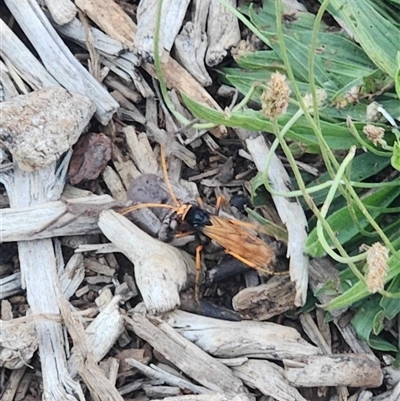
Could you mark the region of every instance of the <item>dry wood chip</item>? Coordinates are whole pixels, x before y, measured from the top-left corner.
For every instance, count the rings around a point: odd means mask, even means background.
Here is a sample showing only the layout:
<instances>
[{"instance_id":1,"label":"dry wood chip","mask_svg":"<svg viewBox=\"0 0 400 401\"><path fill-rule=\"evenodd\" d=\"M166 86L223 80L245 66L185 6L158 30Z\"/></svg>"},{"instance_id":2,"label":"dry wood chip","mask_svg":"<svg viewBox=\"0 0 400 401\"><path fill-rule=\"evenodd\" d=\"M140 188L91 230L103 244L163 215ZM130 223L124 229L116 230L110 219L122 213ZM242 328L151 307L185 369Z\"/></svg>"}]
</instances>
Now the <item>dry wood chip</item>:
<instances>
[{"instance_id":1,"label":"dry wood chip","mask_svg":"<svg viewBox=\"0 0 400 401\"><path fill-rule=\"evenodd\" d=\"M74 18L77 12L77 10L74 4L71 0L45 0L46 5L51 13L52 17L57 24L62 26L71 22Z\"/></svg>"},{"instance_id":2,"label":"dry wood chip","mask_svg":"<svg viewBox=\"0 0 400 401\"><path fill-rule=\"evenodd\" d=\"M126 45L131 50L133 50L133 41L136 29L135 25L132 20L114 0L76 0L75 2L76 6L80 9L105 32L114 38Z\"/></svg>"},{"instance_id":3,"label":"dry wood chip","mask_svg":"<svg viewBox=\"0 0 400 401\"><path fill-rule=\"evenodd\" d=\"M295 295L293 283L286 277L272 277L267 283L252 287L246 288L236 294L232 300L234 310L238 311L243 318L261 320L267 320L274 316L279 315L289 310L294 308L294 303Z\"/></svg>"},{"instance_id":4,"label":"dry wood chip","mask_svg":"<svg viewBox=\"0 0 400 401\"><path fill-rule=\"evenodd\" d=\"M174 311L164 315L164 319L173 327L186 338L194 343L205 351L216 357L223 357L227 358L244 356L257 358L274 359L279 359L286 358L290 355L315 355L319 353L318 348L313 346L302 339L300 335L295 329L285 326L267 322L243 321L239 322L225 321L196 315L178 310Z\"/></svg>"},{"instance_id":5,"label":"dry wood chip","mask_svg":"<svg viewBox=\"0 0 400 401\"><path fill-rule=\"evenodd\" d=\"M309 387L332 386L367 387L373 388L382 386L383 375L380 365L379 359L374 356L363 354L332 354L334 355L311 356L289 360L283 360L285 368L284 374L288 381L295 386Z\"/></svg>"},{"instance_id":6,"label":"dry wood chip","mask_svg":"<svg viewBox=\"0 0 400 401\"><path fill-rule=\"evenodd\" d=\"M133 329L136 335L148 342L152 347L163 355L168 360L189 376L208 389L218 392L234 395L245 392L241 380L235 378L230 369L181 336L167 324L155 318L150 320L136 313L132 317L132 319L127 318L127 322Z\"/></svg>"}]
</instances>

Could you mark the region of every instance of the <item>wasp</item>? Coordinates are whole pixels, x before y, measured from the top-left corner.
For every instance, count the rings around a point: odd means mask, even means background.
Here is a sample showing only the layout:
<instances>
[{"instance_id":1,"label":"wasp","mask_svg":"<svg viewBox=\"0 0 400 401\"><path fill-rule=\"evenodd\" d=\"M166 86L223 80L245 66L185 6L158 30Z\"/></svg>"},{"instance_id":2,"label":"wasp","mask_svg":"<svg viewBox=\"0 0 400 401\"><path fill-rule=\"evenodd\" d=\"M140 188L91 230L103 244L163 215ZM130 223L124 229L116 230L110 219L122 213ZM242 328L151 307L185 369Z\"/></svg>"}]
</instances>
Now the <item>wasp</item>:
<instances>
[{"instance_id":1,"label":"wasp","mask_svg":"<svg viewBox=\"0 0 400 401\"><path fill-rule=\"evenodd\" d=\"M272 267L275 261L275 254L269 245L260 239L254 232L256 228L253 224L240 221L219 216L219 212L223 202L223 198L219 197L216 204L215 213L211 213L204 209L201 200L198 205L187 203L181 204L177 199L174 193L168 176L166 164L165 151L163 146L161 146L161 158L164 180L175 206L167 204L151 203L147 203L131 206L122 210L121 213L126 214L142 208L168 208L173 210L175 219L179 227L186 227L186 232L178 233L177 236L202 233L220 246L225 249L225 252L243 263L249 267L263 274L283 274L281 273L274 273ZM196 300L197 298L198 288L201 271L201 251L204 246L200 245L196 249Z\"/></svg>"}]
</instances>

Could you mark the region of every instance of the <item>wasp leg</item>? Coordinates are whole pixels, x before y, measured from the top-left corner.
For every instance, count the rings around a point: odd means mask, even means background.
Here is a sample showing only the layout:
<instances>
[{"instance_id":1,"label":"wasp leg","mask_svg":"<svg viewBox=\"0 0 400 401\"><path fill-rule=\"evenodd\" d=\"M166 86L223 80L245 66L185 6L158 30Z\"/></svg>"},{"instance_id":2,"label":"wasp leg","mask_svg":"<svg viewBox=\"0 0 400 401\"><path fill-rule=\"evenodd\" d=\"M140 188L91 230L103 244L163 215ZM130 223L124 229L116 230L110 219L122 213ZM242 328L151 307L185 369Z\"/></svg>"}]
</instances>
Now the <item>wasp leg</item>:
<instances>
[{"instance_id":1,"label":"wasp leg","mask_svg":"<svg viewBox=\"0 0 400 401\"><path fill-rule=\"evenodd\" d=\"M205 208L204 203L201 197L199 197L196 199L198 204L200 208L204 210Z\"/></svg>"},{"instance_id":2,"label":"wasp leg","mask_svg":"<svg viewBox=\"0 0 400 401\"><path fill-rule=\"evenodd\" d=\"M218 215L221 208L225 203L226 205L226 199L222 196L218 196L216 203L215 212L216 215Z\"/></svg>"},{"instance_id":3,"label":"wasp leg","mask_svg":"<svg viewBox=\"0 0 400 401\"><path fill-rule=\"evenodd\" d=\"M258 271L264 270L266 274L267 273L273 275L275 274L272 270L265 267L264 266L261 270L260 267L250 261L249 261L236 253L232 251L226 250L225 252L230 255L232 256L246 265L256 270L260 270Z\"/></svg>"},{"instance_id":4,"label":"wasp leg","mask_svg":"<svg viewBox=\"0 0 400 401\"><path fill-rule=\"evenodd\" d=\"M199 300L200 278L201 280L201 252L203 249L203 245L199 245L196 249L196 267L195 286L195 299L198 304L200 303Z\"/></svg>"}]
</instances>

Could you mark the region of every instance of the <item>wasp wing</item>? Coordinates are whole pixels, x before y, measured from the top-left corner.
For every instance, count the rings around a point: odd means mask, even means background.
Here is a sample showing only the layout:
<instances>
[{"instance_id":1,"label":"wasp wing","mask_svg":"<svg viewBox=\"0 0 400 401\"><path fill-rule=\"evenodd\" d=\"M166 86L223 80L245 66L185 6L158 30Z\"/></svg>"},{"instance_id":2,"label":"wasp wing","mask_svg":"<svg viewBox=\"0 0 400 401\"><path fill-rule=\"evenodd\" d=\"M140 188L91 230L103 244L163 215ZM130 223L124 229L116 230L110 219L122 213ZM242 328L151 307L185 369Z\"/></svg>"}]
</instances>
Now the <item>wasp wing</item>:
<instances>
[{"instance_id":1,"label":"wasp wing","mask_svg":"<svg viewBox=\"0 0 400 401\"><path fill-rule=\"evenodd\" d=\"M265 273L271 273L271 266L275 260L275 256L273 251L268 245L255 235L248 230L244 225L236 224L234 220L227 219L222 217L211 215L210 218L211 225L203 226L202 232L221 246L230 254L243 262L250 267Z\"/></svg>"}]
</instances>

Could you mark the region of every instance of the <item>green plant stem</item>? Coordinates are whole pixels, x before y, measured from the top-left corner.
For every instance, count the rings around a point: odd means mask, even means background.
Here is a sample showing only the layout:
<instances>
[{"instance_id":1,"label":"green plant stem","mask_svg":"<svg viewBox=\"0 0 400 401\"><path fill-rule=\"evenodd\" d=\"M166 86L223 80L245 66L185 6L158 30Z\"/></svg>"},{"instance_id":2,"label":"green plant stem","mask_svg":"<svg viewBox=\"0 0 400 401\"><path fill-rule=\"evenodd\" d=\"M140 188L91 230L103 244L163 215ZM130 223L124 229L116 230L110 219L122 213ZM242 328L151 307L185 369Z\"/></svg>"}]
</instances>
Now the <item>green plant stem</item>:
<instances>
[{"instance_id":1,"label":"green plant stem","mask_svg":"<svg viewBox=\"0 0 400 401\"><path fill-rule=\"evenodd\" d=\"M339 185L341 179L344 174L346 168L355 156L356 147L352 146L348 154L344 159L337 172L337 174L327 195L324 203L321 209L321 218L323 219L318 219L317 224L317 230L318 238L322 245L325 250L332 258L338 262L343 263L349 263L349 261L357 262L366 259L366 253L363 253L356 256L345 258L341 257L335 252L331 249L325 238L322 226L321 221L326 218L328 212L331 204L334 198ZM363 275L356 269L354 273L358 278L363 277Z\"/></svg>"},{"instance_id":2,"label":"green plant stem","mask_svg":"<svg viewBox=\"0 0 400 401\"><path fill-rule=\"evenodd\" d=\"M282 56L289 77L293 87L294 91L304 113L305 117L313 129L318 140L327 169L333 180L335 176L332 166L337 170L339 165L331 150L327 144L305 104L295 79L289 60L286 49L282 27L281 8L280 0L275 0L276 14L276 20L278 39L281 48ZM344 186L347 192L339 187L340 191L350 205L352 199L368 221L388 248L396 258L400 259L399 253L395 249L385 234L369 213L356 193L350 184L348 179L344 176ZM316 23L322 19L318 15L323 13L324 9L326 8L330 0L325 0L318 11ZM307 196L303 196L312 211L316 209L314 202ZM314 205L312 208L306 199L310 199ZM311 48L310 53L315 52L315 48ZM315 108L314 113L318 112Z\"/></svg>"}]
</instances>

